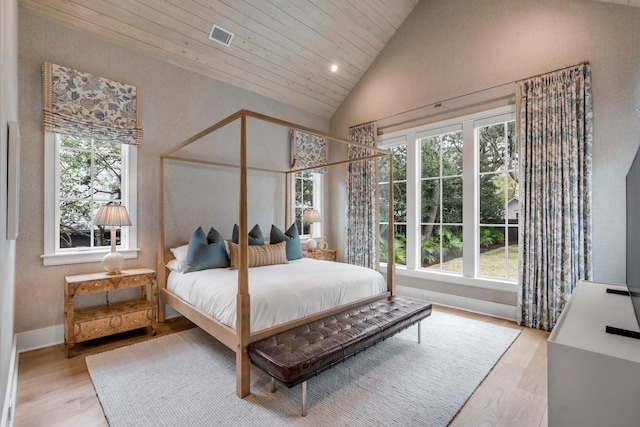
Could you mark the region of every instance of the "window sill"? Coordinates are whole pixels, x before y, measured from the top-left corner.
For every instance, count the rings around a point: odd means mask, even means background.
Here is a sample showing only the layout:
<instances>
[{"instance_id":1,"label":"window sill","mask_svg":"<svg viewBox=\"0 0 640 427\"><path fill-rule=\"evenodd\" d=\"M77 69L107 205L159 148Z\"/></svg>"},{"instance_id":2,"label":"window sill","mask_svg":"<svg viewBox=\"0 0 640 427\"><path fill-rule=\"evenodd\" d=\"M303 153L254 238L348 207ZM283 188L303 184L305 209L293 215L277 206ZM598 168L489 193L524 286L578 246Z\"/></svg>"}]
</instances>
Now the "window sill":
<instances>
[{"instance_id":1,"label":"window sill","mask_svg":"<svg viewBox=\"0 0 640 427\"><path fill-rule=\"evenodd\" d=\"M421 270L412 270L400 265L396 265L396 275L421 279L444 283L449 283L459 285L478 287L487 289L512 292L516 293L518 290L517 282L496 279L463 277L458 275L442 272L436 272ZM381 264L380 268L381 272L386 273L386 264Z\"/></svg>"},{"instance_id":2,"label":"window sill","mask_svg":"<svg viewBox=\"0 0 640 427\"><path fill-rule=\"evenodd\" d=\"M41 255L44 266L50 266L72 264L95 262L100 262L106 254L110 252L110 250L89 250L85 251L77 251L65 253ZM117 252L123 255L125 259L137 259L140 249L117 249Z\"/></svg>"}]
</instances>

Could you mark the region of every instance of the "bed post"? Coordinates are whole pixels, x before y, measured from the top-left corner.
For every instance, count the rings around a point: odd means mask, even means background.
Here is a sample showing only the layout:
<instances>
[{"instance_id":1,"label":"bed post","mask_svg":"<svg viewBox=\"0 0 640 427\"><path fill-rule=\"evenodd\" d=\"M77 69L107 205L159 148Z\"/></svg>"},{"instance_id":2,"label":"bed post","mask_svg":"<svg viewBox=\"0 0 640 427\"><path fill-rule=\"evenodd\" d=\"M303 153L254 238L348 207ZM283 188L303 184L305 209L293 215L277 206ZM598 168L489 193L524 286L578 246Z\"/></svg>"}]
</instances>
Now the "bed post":
<instances>
[{"instance_id":1,"label":"bed post","mask_svg":"<svg viewBox=\"0 0 640 427\"><path fill-rule=\"evenodd\" d=\"M390 155L389 162L389 193L388 234L388 244L387 267L387 287L391 295L395 295L396 291L395 286L395 255L394 246L395 240L394 231L395 227L394 222L394 212L393 207L394 198L393 185L394 187L393 178L393 155Z\"/></svg>"},{"instance_id":2,"label":"bed post","mask_svg":"<svg viewBox=\"0 0 640 427\"><path fill-rule=\"evenodd\" d=\"M158 217L159 225L158 242L157 265L156 271L158 284L160 289L166 288L166 271L164 263L164 191L163 187L164 179L164 172L163 170L164 160L161 155L160 160L159 169L160 173L159 192L159 197L158 201L159 205L159 212ZM166 318L165 304L162 298L158 298L157 317L158 322L164 322Z\"/></svg>"},{"instance_id":3,"label":"bed post","mask_svg":"<svg viewBox=\"0 0 640 427\"><path fill-rule=\"evenodd\" d=\"M236 392L239 397L244 398L250 394L250 361L247 350L250 338L250 296L248 290L248 268L247 255L248 251L247 202L247 161L246 138L246 113L243 109L241 113L240 158L240 178L239 237L238 282L236 332L237 339L236 358Z\"/></svg>"}]
</instances>

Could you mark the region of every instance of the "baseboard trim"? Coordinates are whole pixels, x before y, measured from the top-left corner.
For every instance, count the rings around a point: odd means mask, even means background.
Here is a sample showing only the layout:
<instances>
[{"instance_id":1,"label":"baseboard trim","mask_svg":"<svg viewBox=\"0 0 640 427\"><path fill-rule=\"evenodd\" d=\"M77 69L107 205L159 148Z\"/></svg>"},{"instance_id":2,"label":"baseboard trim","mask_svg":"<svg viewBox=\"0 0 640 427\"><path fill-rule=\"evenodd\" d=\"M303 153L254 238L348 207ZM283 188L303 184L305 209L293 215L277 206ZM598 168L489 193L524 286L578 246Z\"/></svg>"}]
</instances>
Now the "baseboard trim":
<instances>
[{"instance_id":1,"label":"baseboard trim","mask_svg":"<svg viewBox=\"0 0 640 427\"><path fill-rule=\"evenodd\" d=\"M61 324L34 330L22 332L17 334L17 349L18 353L34 350L60 344L64 343L64 325ZM166 318L168 319L181 316L181 314L173 309L168 305Z\"/></svg>"},{"instance_id":2,"label":"baseboard trim","mask_svg":"<svg viewBox=\"0 0 640 427\"><path fill-rule=\"evenodd\" d=\"M426 300L439 305L458 309L512 321L516 321L516 308L515 306L459 296L406 286L396 285L397 294Z\"/></svg>"},{"instance_id":3,"label":"baseboard trim","mask_svg":"<svg viewBox=\"0 0 640 427\"><path fill-rule=\"evenodd\" d=\"M11 358L9 369L9 375L7 383L7 388L2 409L2 416L0 424L1 427L10 427L14 426L16 394L17 390L18 368L17 335L15 335L12 343Z\"/></svg>"},{"instance_id":4,"label":"baseboard trim","mask_svg":"<svg viewBox=\"0 0 640 427\"><path fill-rule=\"evenodd\" d=\"M61 324L34 330L22 332L17 334L17 347L18 353L34 350L59 344L64 343L64 326Z\"/></svg>"}]
</instances>

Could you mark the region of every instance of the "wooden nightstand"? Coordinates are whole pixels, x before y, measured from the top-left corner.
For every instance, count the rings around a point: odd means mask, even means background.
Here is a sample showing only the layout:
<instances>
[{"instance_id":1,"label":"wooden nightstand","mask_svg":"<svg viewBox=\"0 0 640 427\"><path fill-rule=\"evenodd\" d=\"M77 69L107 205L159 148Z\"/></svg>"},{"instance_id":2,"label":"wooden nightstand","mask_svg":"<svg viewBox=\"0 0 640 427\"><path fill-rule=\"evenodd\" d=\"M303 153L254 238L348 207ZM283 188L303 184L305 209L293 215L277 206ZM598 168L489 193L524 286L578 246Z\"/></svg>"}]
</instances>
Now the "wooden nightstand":
<instances>
[{"instance_id":1,"label":"wooden nightstand","mask_svg":"<svg viewBox=\"0 0 640 427\"><path fill-rule=\"evenodd\" d=\"M336 261L336 250L324 249L318 249L314 250L304 250L302 255L306 258L321 260Z\"/></svg>"},{"instance_id":2,"label":"wooden nightstand","mask_svg":"<svg viewBox=\"0 0 640 427\"><path fill-rule=\"evenodd\" d=\"M67 348L67 356L72 357L75 343L89 340L136 329L151 326L152 335L156 334L157 290L156 274L154 270L146 268L124 270L118 275L109 275L103 272L91 274L66 276L64 293L65 299L65 340ZM75 309L74 302L74 296L137 287L141 287L141 297L137 299L107 304L98 306ZM150 285L150 301L147 297L146 285Z\"/></svg>"}]
</instances>

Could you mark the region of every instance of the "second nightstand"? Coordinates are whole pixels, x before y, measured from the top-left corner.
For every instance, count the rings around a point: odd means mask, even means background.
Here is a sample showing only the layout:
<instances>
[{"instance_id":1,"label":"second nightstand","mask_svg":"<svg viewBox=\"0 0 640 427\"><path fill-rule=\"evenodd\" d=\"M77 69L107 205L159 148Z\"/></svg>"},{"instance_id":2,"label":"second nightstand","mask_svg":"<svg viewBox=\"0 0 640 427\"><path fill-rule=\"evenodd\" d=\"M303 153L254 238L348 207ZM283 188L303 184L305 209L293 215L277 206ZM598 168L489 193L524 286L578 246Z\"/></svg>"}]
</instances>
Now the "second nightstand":
<instances>
[{"instance_id":1,"label":"second nightstand","mask_svg":"<svg viewBox=\"0 0 640 427\"><path fill-rule=\"evenodd\" d=\"M314 250L304 250L302 255L306 258L321 260L336 261L336 250L324 249L318 249Z\"/></svg>"},{"instance_id":2,"label":"second nightstand","mask_svg":"<svg viewBox=\"0 0 640 427\"><path fill-rule=\"evenodd\" d=\"M156 274L154 270L147 268L123 270L120 274L112 275L101 273L69 276L65 276L65 339L68 357L73 356L73 349L75 343L89 340L144 327L151 326L151 334L156 334L157 287ZM139 299L130 300L103 305L76 309L74 302L75 296L135 287L141 287L141 294ZM150 300L146 298L146 285L150 285Z\"/></svg>"}]
</instances>

